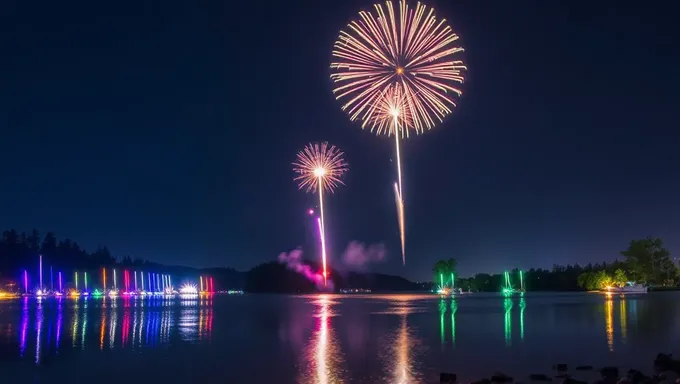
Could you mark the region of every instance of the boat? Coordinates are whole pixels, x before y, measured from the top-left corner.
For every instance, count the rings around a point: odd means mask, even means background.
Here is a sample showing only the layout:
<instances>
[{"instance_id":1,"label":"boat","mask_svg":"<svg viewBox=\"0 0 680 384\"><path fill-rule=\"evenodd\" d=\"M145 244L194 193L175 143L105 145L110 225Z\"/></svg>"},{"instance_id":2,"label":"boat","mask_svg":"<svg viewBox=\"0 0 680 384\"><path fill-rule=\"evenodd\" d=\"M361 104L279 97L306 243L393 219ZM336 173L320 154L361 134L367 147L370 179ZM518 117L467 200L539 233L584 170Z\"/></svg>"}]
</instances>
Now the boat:
<instances>
[{"instance_id":1,"label":"boat","mask_svg":"<svg viewBox=\"0 0 680 384\"><path fill-rule=\"evenodd\" d=\"M648 287L641 284L636 284L629 282L622 287L610 286L606 287L605 292L608 293L634 294L641 293L648 293Z\"/></svg>"},{"instance_id":2,"label":"boat","mask_svg":"<svg viewBox=\"0 0 680 384\"><path fill-rule=\"evenodd\" d=\"M448 296L473 293L470 291L465 291L464 292L462 288L452 288L454 289L448 288L441 288L437 290L437 294L444 296Z\"/></svg>"}]
</instances>

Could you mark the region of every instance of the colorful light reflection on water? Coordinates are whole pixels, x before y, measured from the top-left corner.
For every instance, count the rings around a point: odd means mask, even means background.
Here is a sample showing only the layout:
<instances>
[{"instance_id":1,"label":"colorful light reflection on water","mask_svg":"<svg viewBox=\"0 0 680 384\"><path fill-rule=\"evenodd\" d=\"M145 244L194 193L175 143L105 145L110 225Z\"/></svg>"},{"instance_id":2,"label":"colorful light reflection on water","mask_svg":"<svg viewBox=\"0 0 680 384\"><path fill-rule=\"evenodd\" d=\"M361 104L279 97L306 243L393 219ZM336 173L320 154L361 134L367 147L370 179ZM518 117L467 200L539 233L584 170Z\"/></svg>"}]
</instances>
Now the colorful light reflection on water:
<instances>
[{"instance_id":1,"label":"colorful light reflection on water","mask_svg":"<svg viewBox=\"0 0 680 384\"><path fill-rule=\"evenodd\" d=\"M616 357L632 354L643 348L645 354L680 331L680 327L658 327L659 319L680 319L680 306L675 307L661 295L636 297L573 294L555 297L546 295L464 295L442 298L438 295L329 295L303 296L248 295L236 300L217 300L217 307L209 300L147 300L98 298L22 298L3 301L0 310L0 346L7 350L30 373L43 371L49 362L59 362L55 366L79 370L83 355L99 366L114 361L125 362L127 368L141 372L174 369L167 377L179 379L179 371L189 367L203 377L199 382L211 382L212 375L227 369L236 376L235 382L267 382L324 384L350 382L420 383L436 382L440 371L455 371L463 381L474 380L489 372L489 363L502 372L525 374L528 370L553 364L552 358L543 352L546 345L560 344L567 350L565 357L600 365ZM267 360L267 369L253 371L249 366ZM665 309L671 309L664 318L655 314ZM145 362L136 362L139 355L145 355ZM213 338L213 323L219 325ZM146 361L156 359L155 367ZM214 312L218 312L218 321L214 321ZM578 339L577 347L569 343Z\"/></svg>"},{"instance_id":2,"label":"colorful light reflection on water","mask_svg":"<svg viewBox=\"0 0 680 384\"><path fill-rule=\"evenodd\" d=\"M171 334L175 329L181 339L191 342L201 339L209 340L212 334L213 316L211 297L159 301L131 300L83 299L79 300L63 299L48 300L40 298L36 299L25 297L13 302L19 307L21 328L15 335L21 359L33 356L35 364L39 364L47 355L57 355L62 351L64 330L69 341L68 347L83 350L92 348L105 349L136 349L159 346L170 343ZM62 323L65 317L70 320L68 324Z\"/></svg>"}]
</instances>

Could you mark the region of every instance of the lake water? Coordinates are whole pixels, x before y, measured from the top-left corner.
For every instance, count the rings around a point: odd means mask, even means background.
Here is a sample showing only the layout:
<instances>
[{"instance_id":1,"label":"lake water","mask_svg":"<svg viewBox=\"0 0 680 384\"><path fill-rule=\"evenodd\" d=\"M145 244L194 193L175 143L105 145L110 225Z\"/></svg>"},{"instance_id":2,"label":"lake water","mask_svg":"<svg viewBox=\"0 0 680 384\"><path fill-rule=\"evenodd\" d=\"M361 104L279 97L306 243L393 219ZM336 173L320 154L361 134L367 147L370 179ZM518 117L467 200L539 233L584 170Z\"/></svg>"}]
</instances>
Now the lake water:
<instances>
[{"instance_id":1,"label":"lake water","mask_svg":"<svg viewBox=\"0 0 680 384\"><path fill-rule=\"evenodd\" d=\"M116 299L20 299L0 301L0 372L7 383L42 382L93 382L143 383L154 382L218 383L437 383L440 371L456 372L462 382L479 379L499 370L525 381L528 373L550 373L552 364L633 367L650 373L653 357L659 352L673 352L680 337L680 293L656 293L625 297L594 294L529 294L507 298L492 294L469 294L453 300L430 295L334 295L280 296L270 295L218 296L208 300Z\"/></svg>"}]
</instances>

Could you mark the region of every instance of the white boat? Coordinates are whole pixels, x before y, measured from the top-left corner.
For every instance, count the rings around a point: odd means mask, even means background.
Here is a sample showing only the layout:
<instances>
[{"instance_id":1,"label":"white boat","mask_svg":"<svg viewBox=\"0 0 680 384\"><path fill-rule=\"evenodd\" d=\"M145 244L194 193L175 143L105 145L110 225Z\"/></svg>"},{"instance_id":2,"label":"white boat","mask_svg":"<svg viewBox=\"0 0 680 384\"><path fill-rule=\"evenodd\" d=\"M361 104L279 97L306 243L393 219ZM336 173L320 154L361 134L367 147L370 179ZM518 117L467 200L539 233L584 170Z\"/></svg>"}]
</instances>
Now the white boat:
<instances>
[{"instance_id":1,"label":"white boat","mask_svg":"<svg viewBox=\"0 0 680 384\"><path fill-rule=\"evenodd\" d=\"M464 292L462 288L453 288L455 289L447 288L439 288L441 289L437 290L437 294L444 296L454 295L467 294L472 292L470 291L465 291Z\"/></svg>"},{"instance_id":2,"label":"white boat","mask_svg":"<svg viewBox=\"0 0 680 384\"><path fill-rule=\"evenodd\" d=\"M607 287L605 292L610 293L620 293L624 294L629 293L627 294L640 293L647 293L649 287L639 284L628 283L622 287Z\"/></svg>"}]
</instances>

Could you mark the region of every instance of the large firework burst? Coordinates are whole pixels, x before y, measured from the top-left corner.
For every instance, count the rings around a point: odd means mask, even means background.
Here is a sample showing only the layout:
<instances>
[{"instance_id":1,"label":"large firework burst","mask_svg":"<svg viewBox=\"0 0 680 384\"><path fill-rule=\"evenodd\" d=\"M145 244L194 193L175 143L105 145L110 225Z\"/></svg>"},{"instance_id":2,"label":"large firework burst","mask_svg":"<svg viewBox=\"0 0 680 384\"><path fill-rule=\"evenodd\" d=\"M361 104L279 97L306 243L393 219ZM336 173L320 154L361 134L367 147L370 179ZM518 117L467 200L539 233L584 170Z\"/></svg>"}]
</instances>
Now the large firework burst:
<instances>
[{"instance_id":1,"label":"large firework burst","mask_svg":"<svg viewBox=\"0 0 680 384\"><path fill-rule=\"evenodd\" d=\"M391 1L386 1L384 5L374 4L374 13L365 11L359 13L360 19L349 23L347 30L341 31L332 51L334 61L331 65L331 78L335 82L334 93L337 99L344 99L343 108L353 120L367 120L388 86L392 84L401 84L412 108L413 119L411 128L421 132L434 126L436 120L440 121L455 108L455 96L462 94L458 86L464 79L462 73L466 68L461 60L455 59L456 54L464 50L455 44L459 38L447 24L445 19L437 20L433 9L419 3L411 9L405 1L400 1L397 10Z\"/></svg>"},{"instance_id":2,"label":"large firework burst","mask_svg":"<svg viewBox=\"0 0 680 384\"><path fill-rule=\"evenodd\" d=\"M323 270L324 281L326 282L327 276L327 265L324 212L323 198L324 192L332 193L338 185L343 184L341 177L348 169L348 165L343 158L343 153L336 147L324 142L320 144L308 144L302 151L298 153L296 161L293 164L293 170L299 175L293 180L298 181L299 189L305 189L309 192L318 192L319 198L319 209L320 213L319 222Z\"/></svg>"}]
</instances>

